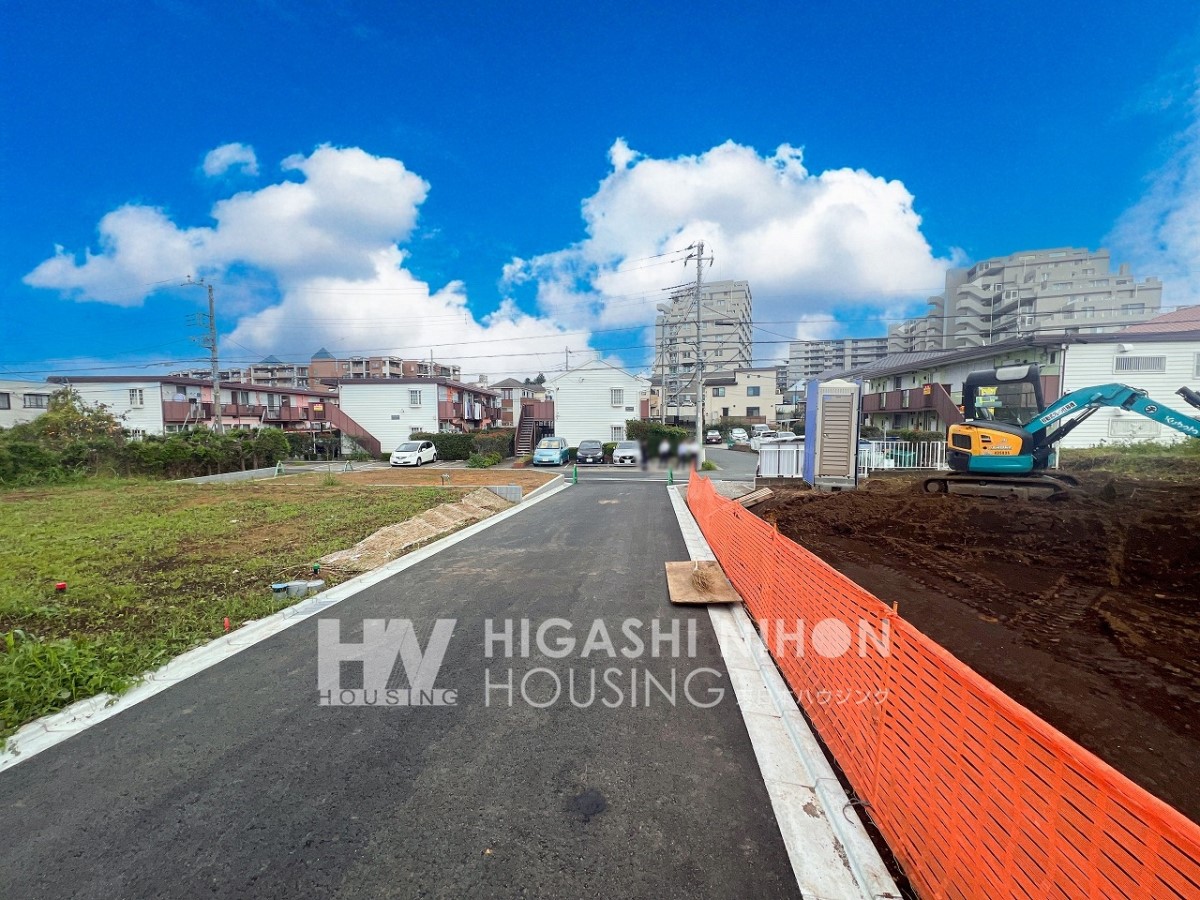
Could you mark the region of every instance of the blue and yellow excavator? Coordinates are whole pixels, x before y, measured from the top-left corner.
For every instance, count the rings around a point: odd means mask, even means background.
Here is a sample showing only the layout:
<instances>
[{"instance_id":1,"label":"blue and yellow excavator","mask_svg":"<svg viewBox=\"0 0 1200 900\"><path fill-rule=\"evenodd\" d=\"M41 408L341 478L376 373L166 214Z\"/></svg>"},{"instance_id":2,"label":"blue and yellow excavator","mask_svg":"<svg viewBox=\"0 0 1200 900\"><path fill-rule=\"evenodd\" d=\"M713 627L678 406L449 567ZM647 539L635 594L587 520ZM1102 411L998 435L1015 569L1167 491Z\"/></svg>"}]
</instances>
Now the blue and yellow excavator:
<instances>
[{"instance_id":1,"label":"blue and yellow excavator","mask_svg":"<svg viewBox=\"0 0 1200 900\"><path fill-rule=\"evenodd\" d=\"M1048 406L1044 404L1039 369L1034 365L1019 365L972 373L963 381L962 408L966 421L948 427L946 460L951 472L926 478L923 490L932 493L956 493L998 497L1016 496L1033 499L1066 499L1069 487L1079 484L1072 476L1048 470L1054 446L1100 408L1112 408L1137 413L1194 438L1200 436L1200 419L1178 412L1150 399L1145 391L1115 383L1084 388L1070 392ZM1176 392L1192 407L1200 408L1200 394L1184 386Z\"/></svg>"}]
</instances>

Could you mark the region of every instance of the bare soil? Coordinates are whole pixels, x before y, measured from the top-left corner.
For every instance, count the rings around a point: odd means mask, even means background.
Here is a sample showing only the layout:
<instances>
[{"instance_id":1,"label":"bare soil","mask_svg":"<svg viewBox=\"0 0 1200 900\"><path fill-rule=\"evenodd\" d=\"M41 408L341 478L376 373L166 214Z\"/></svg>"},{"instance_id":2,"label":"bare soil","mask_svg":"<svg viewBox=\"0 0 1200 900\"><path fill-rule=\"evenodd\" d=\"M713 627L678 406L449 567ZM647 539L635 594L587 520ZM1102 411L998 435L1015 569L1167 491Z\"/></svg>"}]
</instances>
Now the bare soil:
<instances>
[{"instance_id":1,"label":"bare soil","mask_svg":"<svg viewBox=\"0 0 1200 900\"><path fill-rule=\"evenodd\" d=\"M1064 502L1005 500L923 494L916 478L873 479L856 492L786 491L753 510L887 603L898 602L901 615L1047 721L1194 820L1200 820L1200 716L1200 482L1162 482L1086 471L1071 499Z\"/></svg>"}]
</instances>

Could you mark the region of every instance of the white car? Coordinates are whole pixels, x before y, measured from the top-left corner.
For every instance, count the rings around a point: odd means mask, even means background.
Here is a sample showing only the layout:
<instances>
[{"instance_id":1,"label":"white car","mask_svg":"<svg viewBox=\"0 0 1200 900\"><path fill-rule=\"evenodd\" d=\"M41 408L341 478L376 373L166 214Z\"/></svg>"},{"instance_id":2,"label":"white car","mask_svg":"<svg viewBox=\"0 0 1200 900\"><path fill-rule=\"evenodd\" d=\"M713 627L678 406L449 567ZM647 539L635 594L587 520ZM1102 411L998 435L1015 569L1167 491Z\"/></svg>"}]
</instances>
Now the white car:
<instances>
[{"instance_id":1,"label":"white car","mask_svg":"<svg viewBox=\"0 0 1200 900\"><path fill-rule=\"evenodd\" d=\"M634 441L620 441L616 446L613 452L613 465L627 465L636 466L640 465L642 458L641 448L638 442Z\"/></svg>"},{"instance_id":2,"label":"white car","mask_svg":"<svg viewBox=\"0 0 1200 900\"><path fill-rule=\"evenodd\" d=\"M390 465L394 467L411 465L418 467L427 462L435 462L437 458L437 449L431 441L426 440L422 441L410 441L403 443L394 450L390 458Z\"/></svg>"},{"instance_id":3,"label":"white car","mask_svg":"<svg viewBox=\"0 0 1200 900\"><path fill-rule=\"evenodd\" d=\"M734 428L730 433L731 439L736 443L748 443L750 439L745 429L741 428Z\"/></svg>"}]
</instances>

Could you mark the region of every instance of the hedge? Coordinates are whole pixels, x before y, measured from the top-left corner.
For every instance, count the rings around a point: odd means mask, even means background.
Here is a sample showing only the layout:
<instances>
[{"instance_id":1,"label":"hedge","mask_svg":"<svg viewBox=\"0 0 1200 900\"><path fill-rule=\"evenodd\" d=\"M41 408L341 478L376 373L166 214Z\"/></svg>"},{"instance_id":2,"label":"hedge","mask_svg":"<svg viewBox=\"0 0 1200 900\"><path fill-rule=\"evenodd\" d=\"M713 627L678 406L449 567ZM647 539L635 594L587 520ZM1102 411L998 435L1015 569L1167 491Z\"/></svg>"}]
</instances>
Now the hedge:
<instances>
[{"instance_id":1,"label":"hedge","mask_svg":"<svg viewBox=\"0 0 1200 900\"><path fill-rule=\"evenodd\" d=\"M512 456L514 451L515 429L493 429L485 431L458 433L441 432L437 433L414 433L409 437L414 440L428 440L433 443L441 460L469 460L473 454L485 455L492 454L499 455L501 459Z\"/></svg>"},{"instance_id":2,"label":"hedge","mask_svg":"<svg viewBox=\"0 0 1200 900\"><path fill-rule=\"evenodd\" d=\"M694 430L670 426L656 422L635 419L626 421L626 436L628 440L635 440L641 442L650 455L656 455L659 447L664 439L671 443L672 453L676 453L680 442L694 439L695 434Z\"/></svg>"}]
</instances>

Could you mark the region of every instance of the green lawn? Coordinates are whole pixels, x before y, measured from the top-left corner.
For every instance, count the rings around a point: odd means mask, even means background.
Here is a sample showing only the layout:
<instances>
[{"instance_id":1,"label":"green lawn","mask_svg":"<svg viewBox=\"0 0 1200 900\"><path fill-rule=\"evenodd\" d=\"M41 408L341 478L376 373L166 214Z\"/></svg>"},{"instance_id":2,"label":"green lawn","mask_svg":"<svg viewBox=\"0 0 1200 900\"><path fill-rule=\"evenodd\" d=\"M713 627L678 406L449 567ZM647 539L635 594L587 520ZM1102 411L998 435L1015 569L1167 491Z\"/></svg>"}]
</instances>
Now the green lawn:
<instances>
[{"instance_id":1,"label":"green lawn","mask_svg":"<svg viewBox=\"0 0 1200 900\"><path fill-rule=\"evenodd\" d=\"M142 673L222 633L226 616L236 625L269 614L296 600L277 599L268 586L273 582L311 576L312 562L326 553L352 545L378 529L459 497L460 491L437 488L381 488L302 481L198 485L122 480L0 492L0 742L25 722L101 692L124 690ZM330 584L339 580L336 572L321 571ZM69 586L63 594L54 589L60 580Z\"/></svg>"}]
</instances>

